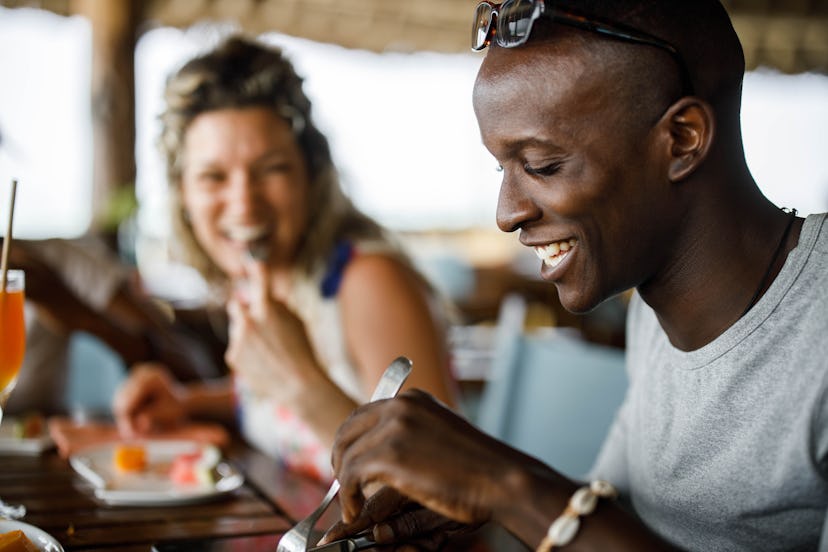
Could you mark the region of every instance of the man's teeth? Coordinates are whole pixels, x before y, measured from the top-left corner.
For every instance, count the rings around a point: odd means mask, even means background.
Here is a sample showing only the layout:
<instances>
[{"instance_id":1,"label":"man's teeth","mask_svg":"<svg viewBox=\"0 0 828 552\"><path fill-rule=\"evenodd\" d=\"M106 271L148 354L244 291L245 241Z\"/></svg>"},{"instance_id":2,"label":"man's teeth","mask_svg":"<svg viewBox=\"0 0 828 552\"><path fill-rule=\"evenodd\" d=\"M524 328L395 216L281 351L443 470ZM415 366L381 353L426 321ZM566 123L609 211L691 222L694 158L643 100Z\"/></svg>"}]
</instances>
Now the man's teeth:
<instances>
[{"instance_id":1,"label":"man's teeth","mask_svg":"<svg viewBox=\"0 0 828 552\"><path fill-rule=\"evenodd\" d=\"M559 265L568 254L568 252L578 243L575 238L571 239L552 243L544 246L537 246L534 248L537 256L548 266L553 268Z\"/></svg>"}]
</instances>

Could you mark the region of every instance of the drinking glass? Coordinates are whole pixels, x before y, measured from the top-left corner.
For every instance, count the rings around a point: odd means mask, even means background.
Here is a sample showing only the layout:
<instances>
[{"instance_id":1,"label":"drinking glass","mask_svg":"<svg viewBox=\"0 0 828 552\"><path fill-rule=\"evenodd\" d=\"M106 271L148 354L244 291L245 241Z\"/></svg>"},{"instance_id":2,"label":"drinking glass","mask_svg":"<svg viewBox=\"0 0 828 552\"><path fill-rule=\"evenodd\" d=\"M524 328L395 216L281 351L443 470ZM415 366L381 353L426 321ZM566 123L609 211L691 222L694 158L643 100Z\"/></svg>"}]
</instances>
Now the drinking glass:
<instances>
[{"instance_id":1,"label":"drinking glass","mask_svg":"<svg viewBox=\"0 0 828 552\"><path fill-rule=\"evenodd\" d=\"M25 276L23 270L8 270L5 292L0 288L0 423L2 423L3 411L7 400L16 383L18 374L22 364L25 350L24 298L25 286Z\"/></svg>"},{"instance_id":2,"label":"drinking glass","mask_svg":"<svg viewBox=\"0 0 828 552\"><path fill-rule=\"evenodd\" d=\"M18 374L22 364L25 350L24 298L25 284L25 276L23 270L8 270L5 292L0 281L0 423L2 423L3 411L7 400L16 383ZM0 518L17 519L23 517L26 512L25 506L7 504L0 499Z\"/></svg>"}]
</instances>

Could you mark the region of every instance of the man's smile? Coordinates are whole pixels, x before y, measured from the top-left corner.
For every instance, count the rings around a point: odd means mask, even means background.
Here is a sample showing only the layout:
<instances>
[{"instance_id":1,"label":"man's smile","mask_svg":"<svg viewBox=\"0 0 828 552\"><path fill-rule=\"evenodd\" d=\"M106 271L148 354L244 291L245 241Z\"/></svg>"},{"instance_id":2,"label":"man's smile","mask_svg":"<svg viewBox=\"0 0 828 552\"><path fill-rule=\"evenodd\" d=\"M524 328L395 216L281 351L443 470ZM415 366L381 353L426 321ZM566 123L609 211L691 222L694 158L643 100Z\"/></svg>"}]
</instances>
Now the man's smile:
<instances>
[{"instance_id":1,"label":"man's smile","mask_svg":"<svg viewBox=\"0 0 828 552\"><path fill-rule=\"evenodd\" d=\"M571 238L569 239L550 243L546 245L540 245L534 246L535 253L543 262L546 266L553 268L559 265L568 255L571 250L577 245L577 238Z\"/></svg>"}]
</instances>

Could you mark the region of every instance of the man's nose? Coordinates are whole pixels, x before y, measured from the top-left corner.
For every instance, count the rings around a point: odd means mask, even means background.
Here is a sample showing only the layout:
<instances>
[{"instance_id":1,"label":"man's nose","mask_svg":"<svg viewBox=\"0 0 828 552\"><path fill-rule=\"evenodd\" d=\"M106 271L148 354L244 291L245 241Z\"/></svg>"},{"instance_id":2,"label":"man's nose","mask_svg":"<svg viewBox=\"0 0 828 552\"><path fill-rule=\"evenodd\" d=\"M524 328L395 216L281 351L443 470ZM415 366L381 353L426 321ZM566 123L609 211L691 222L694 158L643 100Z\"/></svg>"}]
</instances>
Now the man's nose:
<instances>
[{"instance_id":1,"label":"man's nose","mask_svg":"<svg viewBox=\"0 0 828 552\"><path fill-rule=\"evenodd\" d=\"M541 216L541 211L529 195L525 193L519 181L504 174L499 193L496 213L497 225L503 232L512 232L521 228L524 224Z\"/></svg>"}]
</instances>

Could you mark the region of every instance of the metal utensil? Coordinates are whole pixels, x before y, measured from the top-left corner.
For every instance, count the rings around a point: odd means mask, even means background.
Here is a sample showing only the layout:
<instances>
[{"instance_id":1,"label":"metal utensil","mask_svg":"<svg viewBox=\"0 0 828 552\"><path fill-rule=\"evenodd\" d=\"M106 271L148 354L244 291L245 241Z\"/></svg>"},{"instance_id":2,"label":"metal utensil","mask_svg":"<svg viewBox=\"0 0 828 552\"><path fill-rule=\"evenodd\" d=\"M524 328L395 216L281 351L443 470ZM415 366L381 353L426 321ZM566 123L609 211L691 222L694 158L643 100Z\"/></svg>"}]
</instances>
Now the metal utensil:
<instances>
[{"instance_id":1,"label":"metal utensil","mask_svg":"<svg viewBox=\"0 0 828 552\"><path fill-rule=\"evenodd\" d=\"M340 489L339 482L335 479L319 506L309 515L284 534L278 543L277 552L305 552L309 550L308 539L319 518L330 504ZM371 397L370 402L392 398L397 394L411 372L412 362L407 358L402 356L395 359L386 369L379 381Z\"/></svg>"},{"instance_id":2,"label":"metal utensil","mask_svg":"<svg viewBox=\"0 0 828 552\"><path fill-rule=\"evenodd\" d=\"M354 552L371 548L376 546L376 542L366 536L359 536L355 537L339 540L320 546L309 549L308 552Z\"/></svg>"}]
</instances>

